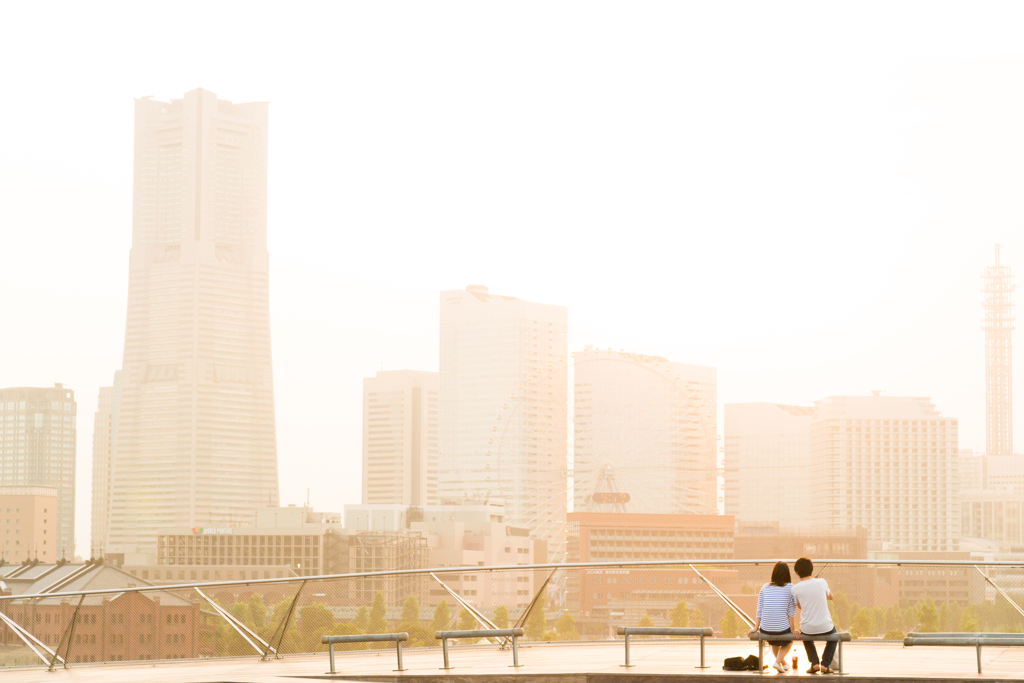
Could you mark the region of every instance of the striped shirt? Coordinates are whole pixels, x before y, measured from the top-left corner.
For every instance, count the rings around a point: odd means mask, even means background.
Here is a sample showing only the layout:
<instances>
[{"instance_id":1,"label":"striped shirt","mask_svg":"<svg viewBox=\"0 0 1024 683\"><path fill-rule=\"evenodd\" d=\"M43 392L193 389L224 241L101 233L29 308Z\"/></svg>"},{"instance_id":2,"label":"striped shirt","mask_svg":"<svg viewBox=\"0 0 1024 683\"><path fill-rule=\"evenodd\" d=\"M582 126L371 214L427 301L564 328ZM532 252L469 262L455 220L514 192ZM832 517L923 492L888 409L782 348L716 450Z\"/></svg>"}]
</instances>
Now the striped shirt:
<instances>
[{"instance_id":1,"label":"striped shirt","mask_svg":"<svg viewBox=\"0 0 1024 683\"><path fill-rule=\"evenodd\" d=\"M792 593L792 583L781 587L769 583L764 585L758 595L756 616L760 621L760 630L774 632L790 629L789 616L795 616L796 608Z\"/></svg>"}]
</instances>

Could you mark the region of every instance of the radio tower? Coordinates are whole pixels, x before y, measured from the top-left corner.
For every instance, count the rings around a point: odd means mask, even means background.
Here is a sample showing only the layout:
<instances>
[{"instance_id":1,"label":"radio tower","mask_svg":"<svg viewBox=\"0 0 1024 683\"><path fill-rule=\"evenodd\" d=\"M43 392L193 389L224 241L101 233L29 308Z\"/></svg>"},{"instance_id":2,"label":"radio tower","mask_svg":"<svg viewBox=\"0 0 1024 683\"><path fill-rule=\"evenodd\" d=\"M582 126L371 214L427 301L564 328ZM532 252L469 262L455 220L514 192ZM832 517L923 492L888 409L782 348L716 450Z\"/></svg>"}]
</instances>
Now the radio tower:
<instances>
[{"instance_id":1,"label":"radio tower","mask_svg":"<svg viewBox=\"0 0 1024 683\"><path fill-rule=\"evenodd\" d=\"M1000 265L1000 249L998 243L995 247L995 265L984 268L982 275L983 283L983 310L982 329L985 333L986 361L986 422L987 452L988 456L1013 455L1012 420L1012 358L1011 333L1013 328L1012 295L1014 290L1011 268Z\"/></svg>"}]
</instances>

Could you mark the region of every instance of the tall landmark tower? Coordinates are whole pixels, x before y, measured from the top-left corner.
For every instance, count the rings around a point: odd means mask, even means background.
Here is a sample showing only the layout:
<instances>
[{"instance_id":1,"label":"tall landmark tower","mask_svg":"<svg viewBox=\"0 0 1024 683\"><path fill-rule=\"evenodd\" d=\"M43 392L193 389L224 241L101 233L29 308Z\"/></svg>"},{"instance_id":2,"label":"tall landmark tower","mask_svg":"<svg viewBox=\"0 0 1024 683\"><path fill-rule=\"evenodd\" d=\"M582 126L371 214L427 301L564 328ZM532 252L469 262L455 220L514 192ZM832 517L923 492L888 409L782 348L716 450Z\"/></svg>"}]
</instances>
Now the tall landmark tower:
<instances>
[{"instance_id":1,"label":"tall landmark tower","mask_svg":"<svg viewBox=\"0 0 1024 683\"><path fill-rule=\"evenodd\" d=\"M278 503L277 453L270 342L266 235L268 103L233 104L199 88L167 103L148 98L136 100L134 149L133 228L123 366L113 395L117 408L110 421L114 431L103 445L110 450L108 490L100 497L108 502L104 553L150 553L155 549L158 530L169 527L225 527L252 520L258 506Z\"/></svg>"},{"instance_id":2,"label":"tall landmark tower","mask_svg":"<svg viewBox=\"0 0 1024 683\"><path fill-rule=\"evenodd\" d=\"M983 311L982 328L985 333L986 355L986 418L987 454L991 456L1013 455L1012 415L1012 358L1011 335L1013 327L1012 296L1014 289L1011 268L1000 265L1000 248L995 245L995 264L983 269Z\"/></svg>"}]
</instances>

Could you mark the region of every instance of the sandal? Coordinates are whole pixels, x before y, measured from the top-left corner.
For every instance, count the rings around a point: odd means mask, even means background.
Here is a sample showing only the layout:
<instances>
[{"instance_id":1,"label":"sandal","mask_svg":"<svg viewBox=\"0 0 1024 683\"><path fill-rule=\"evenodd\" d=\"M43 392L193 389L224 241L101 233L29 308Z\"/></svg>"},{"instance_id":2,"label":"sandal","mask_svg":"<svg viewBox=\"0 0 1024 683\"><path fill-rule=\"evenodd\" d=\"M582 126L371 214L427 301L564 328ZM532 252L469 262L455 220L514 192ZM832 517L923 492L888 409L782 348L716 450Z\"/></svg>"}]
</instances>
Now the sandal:
<instances>
[{"instance_id":1,"label":"sandal","mask_svg":"<svg viewBox=\"0 0 1024 683\"><path fill-rule=\"evenodd\" d=\"M836 674L835 670L834 670L827 666L821 666L820 669L820 673L825 674Z\"/></svg>"},{"instance_id":2,"label":"sandal","mask_svg":"<svg viewBox=\"0 0 1024 683\"><path fill-rule=\"evenodd\" d=\"M805 672L809 674L814 674L819 672L820 670L820 666L818 665L813 665Z\"/></svg>"}]
</instances>

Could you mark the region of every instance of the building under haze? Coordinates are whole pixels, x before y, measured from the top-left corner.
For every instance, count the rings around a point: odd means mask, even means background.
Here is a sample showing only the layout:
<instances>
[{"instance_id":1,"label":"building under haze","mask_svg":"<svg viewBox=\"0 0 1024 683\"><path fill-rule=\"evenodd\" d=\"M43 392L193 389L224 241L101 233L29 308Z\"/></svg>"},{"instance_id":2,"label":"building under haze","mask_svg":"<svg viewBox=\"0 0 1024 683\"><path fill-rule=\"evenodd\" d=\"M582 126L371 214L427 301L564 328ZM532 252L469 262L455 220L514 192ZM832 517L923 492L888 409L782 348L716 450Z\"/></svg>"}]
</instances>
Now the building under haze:
<instances>
[{"instance_id":1,"label":"building under haze","mask_svg":"<svg viewBox=\"0 0 1024 683\"><path fill-rule=\"evenodd\" d=\"M266 237L268 103L233 104L199 88L167 103L148 98L136 100L132 246L129 258L128 309L118 408L111 419L114 426L109 485L109 509L104 551L112 554L154 553L157 529L173 527L220 527L250 516L254 508L278 502L277 456L268 305L268 259Z\"/></svg>"},{"instance_id":2,"label":"building under haze","mask_svg":"<svg viewBox=\"0 0 1024 683\"><path fill-rule=\"evenodd\" d=\"M811 524L810 477L811 460L810 447L810 429L815 413L814 407L797 406L767 403L726 404L724 408L725 456L725 514L734 516L740 523L775 522L782 529L808 528Z\"/></svg>"},{"instance_id":3,"label":"building under haze","mask_svg":"<svg viewBox=\"0 0 1024 683\"><path fill-rule=\"evenodd\" d=\"M785 497L810 496L812 521L818 531L829 532L862 527L867 530L869 549L914 552L950 552L958 549L961 516L958 476L958 420L942 416L930 399L923 397L889 397L874 391L872 396L836 396L817 401L810 429L810 451L811 471L809 486L794 486L782 489Z\"/></svg>"},{"instance_id":4,"label":"building under haze","mask_svg":"<svg viewBox=\"0 0 1024 683\"><path fill-rule=\"evenodd\" d=\"M56 491L56 509L45 506L56 518L56 529L45 534L52 537L44 544L55 549L48 556L48 561L74 558L75 545L76 420L77 407L73 391L58 383L51 388L16 388L0 389L0 425L4 434L0 446L0 487L54 487ZM4 549L23 547L18 533L5 533L1 541ZM16 509L21 506L9 504L4 494L0 511L7 517L7 508ZM45 545L40 543L36 550L43 551Z\"/></svg>"},{"instance_id":5,"label":"building under haze","mask_svg":"<svg viewBox=\"0 0 1024 683\"><path fill-rule=\"evenodd\" d=\"M362 503L367 504L393 504L419 506L437 503L438 481L438 373L407 370L378 371L375 377L363 379L363 430Z\"/></svg>"},{"instance_id":6,"label":"building under haze","mask_svg":"<svg viewBox=\"0 0 1024 683\"><path fill-rule=\"evenodd\" d=\"M107 536L109 516L112 457L115 448L114 439L117 432L116 425L120 392L120 371L115 372L114 386L100 388L96 412L94 418L92 465L92 496L90 557L102 557L107 546Z\"/></svg>"},{"instance_id":7,"label":"building under haze","mask_svg":"<svg viewBox=\"0 0 1024 683\"><path fill-rule=\"evenodd\" d=\"M30 560L38 560L44 563L55 562L63 558L57 553L58 503L58 488L54 486L0 486L0 558L4 563L15 564Z\"/></svg>"},{"instance_id":8,"label":"building under haze","mask_svg":"<svg viewBox=\"0 0 1024 683\"><path fill-rule=\"evenodd\" d=\"M985 268L982 275L983 283L983 313L982 328L985 332L986 366L986 430L987 456L1005 456L1013 454L1012 374L1012 347L1011 338L1013 326L1012 295L1014 288L1011 268L1000 265L1000 247L996 244L994 265Z\"/></svg>"},{"instance_id":9,"label":"building under haze","mask_svg":"<svg viewBox=\"0 0 1024 683\"><path fill-rule=\"evenodd\" d=\"M632 513L705 515L717 513L716 488L717 385L715 368L670 362L663 357L588 348L573 354L574 396L573 465L574 511L627 511ZM628 502L616 502L615 492L629 494Z\"/></svg>"},{"instance_id":10,"label":"building under haze","mask_svg":"<svg viewBox=\"0 0 1024 683\"><path fill-rule=\"evenodd\" d=\"M554 560L562 559L568 488L568 405L567 342L568 312L565 307L528 302L515 297L490 294L486 286L472 285L463 290L443 291L440 295L439 501L449 499L503 497L509 522L530 528L535 535L547 541Z\"/></svg>"}]
</instances>

